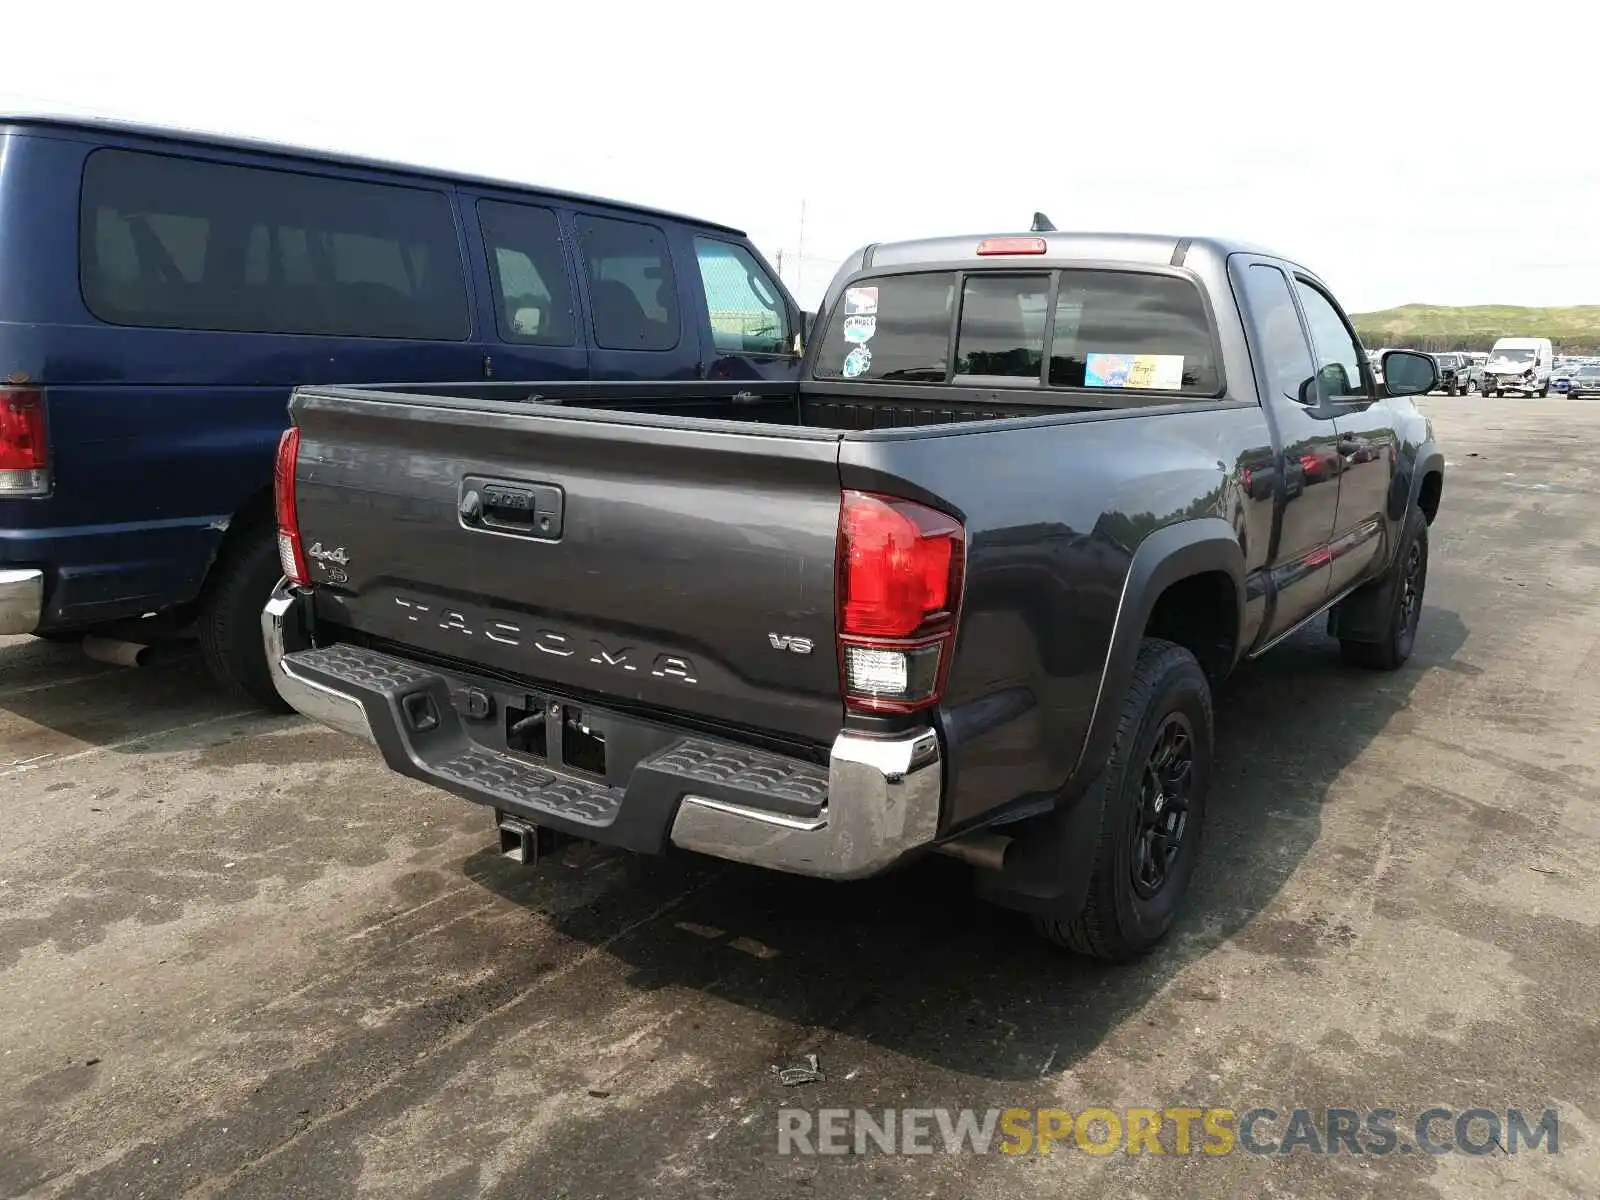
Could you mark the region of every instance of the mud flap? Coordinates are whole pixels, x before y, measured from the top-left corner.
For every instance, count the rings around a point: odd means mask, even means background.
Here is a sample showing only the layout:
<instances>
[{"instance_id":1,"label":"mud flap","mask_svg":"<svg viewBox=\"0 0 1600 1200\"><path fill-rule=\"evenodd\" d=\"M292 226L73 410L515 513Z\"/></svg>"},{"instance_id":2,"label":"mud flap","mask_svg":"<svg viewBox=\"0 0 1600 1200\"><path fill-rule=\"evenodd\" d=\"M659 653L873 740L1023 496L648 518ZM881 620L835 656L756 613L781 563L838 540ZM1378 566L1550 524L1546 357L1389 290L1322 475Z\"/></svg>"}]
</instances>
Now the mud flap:
<instances>
[{"instance_id":1,"label":"mud flap","mask_svg":"<svg viewBox=\"0 0 1600 1200\"><path fill-rule=\"evenodd\" d=\"M1398 573L1392 569L1383 576L1362 587L1335 605L1328 613L1327 632L1330 637L1347 641L1379 643L1387 636L1391 613L1396 602L1395 589L1398 585Z\"/></svg>"},{"instance_id":2,"label":"mud flap","mask_svg":"<svg viewBox=\"0 0 1600 1200\"><path fill-rule=\"evenodd\" d=\"M1102 818L1103 793L1091 785L1079 792L1075 802L1063 804L1055 812L1017 824L1002 871L978 869L973 877L976 894L981 900L1015 911L1067 918L1081 910L1086 900ZM1000 827L1001 832L1012 833L1012 829Z\"/></svg>"}]
</instances>

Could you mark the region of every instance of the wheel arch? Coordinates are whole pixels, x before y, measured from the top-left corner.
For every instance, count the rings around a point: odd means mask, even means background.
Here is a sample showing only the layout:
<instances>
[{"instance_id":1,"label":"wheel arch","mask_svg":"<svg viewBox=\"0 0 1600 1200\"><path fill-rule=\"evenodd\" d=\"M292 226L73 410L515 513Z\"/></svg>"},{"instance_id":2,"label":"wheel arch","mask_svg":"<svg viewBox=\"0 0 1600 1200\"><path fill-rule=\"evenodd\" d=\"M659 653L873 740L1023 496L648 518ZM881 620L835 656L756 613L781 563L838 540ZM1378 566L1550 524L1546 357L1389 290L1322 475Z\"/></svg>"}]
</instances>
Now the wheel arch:
<instances>
[{"instance_id":1,"label":"wheel arch","mask_svg":"<svg viewBox=\"0 0 1600 1200\"><path fill-rule=\"evenodd\" d=\"M1126 576L1093 713L1073 774L1074 779L1093 774L1092 766L1107 753L1114 733L1115 717L1128 686L1143 638L1156 634L1186 647L1200 660L1213 684L1220 682L1238 660L1245 605L1245 559L1234 528L1221 518L1209 517L1175 523L1154 532L1138 546ZM1199 612L1171 603L1168 597L1200 601Z\"/></svg>"}]
</instances>

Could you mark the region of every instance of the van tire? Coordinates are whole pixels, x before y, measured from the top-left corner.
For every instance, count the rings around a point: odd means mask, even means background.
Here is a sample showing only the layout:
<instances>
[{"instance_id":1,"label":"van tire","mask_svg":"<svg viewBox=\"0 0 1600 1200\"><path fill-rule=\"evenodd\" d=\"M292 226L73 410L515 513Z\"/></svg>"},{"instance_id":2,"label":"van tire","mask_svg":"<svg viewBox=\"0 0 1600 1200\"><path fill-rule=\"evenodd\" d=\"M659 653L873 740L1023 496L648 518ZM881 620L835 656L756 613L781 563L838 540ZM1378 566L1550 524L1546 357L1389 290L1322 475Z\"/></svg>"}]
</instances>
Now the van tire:
<instances>
[{"instance_id":1,"label":"van tire","mask_svg":"<svg viewBox=\"0 0 1600 1200\"><path fill-rule=\"evenodd\" d=\"M1213 714L1210 688L1203 669L1188 649L1161 639L1144 639L1123 704L1111 751L1093 786L1079 803L1098 805L1102 816L1083 909L1070 916L1035 915L1034 926L1046 939L1067 950L1108 963L1128 962L1150 951L1165 937L1178 913L1197 860L1209 777L1213 760ZM1147 785L1174 717L1181 719L1180 733L1187 733L1189 761L1178 847L1154 892L1146 896L1134 882L1135 860L1142 825L1149 820ZM1163 813L1159 798L1153 813Z\"/></svg>"},{"instance_id":2,"label":"van tire","mask_svg":"<svg viewBox=\"0 0 1600 1200\"><path fill-rule=\"evenodd\" d=\"M272 685L261 629L261 613L282 574L272 528L263 526L248 530L241 541L224 549L207 581L197 625L201 654L212 677L237 698L268 711L288 713L291 709Z\"/></svg>"}]
</instances>

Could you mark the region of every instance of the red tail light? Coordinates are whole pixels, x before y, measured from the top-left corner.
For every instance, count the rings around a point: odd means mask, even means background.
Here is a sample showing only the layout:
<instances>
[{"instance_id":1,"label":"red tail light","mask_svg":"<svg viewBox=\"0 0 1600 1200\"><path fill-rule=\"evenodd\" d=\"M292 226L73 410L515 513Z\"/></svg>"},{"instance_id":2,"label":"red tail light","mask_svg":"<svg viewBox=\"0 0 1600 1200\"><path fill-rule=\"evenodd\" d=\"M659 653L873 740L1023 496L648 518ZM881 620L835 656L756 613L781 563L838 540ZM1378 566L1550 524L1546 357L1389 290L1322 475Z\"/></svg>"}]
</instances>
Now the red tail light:
<instances>
[{"instance_id":1,"label":"red tail light","mask_svg":"<svg viewBox=\"0 0 1600 1200\"><path fill-rule=\"evenodd\" d=\"M277 453L274 474L278 551L283 574L292 584L305 585L308 579L298 522L296 502L296 471L300 435L298 427L291 427L282 433Z\"/></svg>"},{"instance_id":2,"label":"red tail light","mask_svg":"<svg viewBox=\"0 0 1600 1200\"><path fill-rule=\"evenodd\" d=\"M855 491L843 492L839 530L837 603L841 680L847 706L860 711L907 712L937 704L947 676L964 576L966 538L962 524L946 514L910 501Z\"/></svg>"},{"instance_id":3,"label":"red tail light","mask_svg":"<svg viewBox=\"0 0 1600 1200\"><path fill-rule=\"evenodd\" d=\"M48 448L45 425L45 400L43 391L32 388L0 387L0 495L43 495L49 491Z\"/></svg>"}]
</instances>

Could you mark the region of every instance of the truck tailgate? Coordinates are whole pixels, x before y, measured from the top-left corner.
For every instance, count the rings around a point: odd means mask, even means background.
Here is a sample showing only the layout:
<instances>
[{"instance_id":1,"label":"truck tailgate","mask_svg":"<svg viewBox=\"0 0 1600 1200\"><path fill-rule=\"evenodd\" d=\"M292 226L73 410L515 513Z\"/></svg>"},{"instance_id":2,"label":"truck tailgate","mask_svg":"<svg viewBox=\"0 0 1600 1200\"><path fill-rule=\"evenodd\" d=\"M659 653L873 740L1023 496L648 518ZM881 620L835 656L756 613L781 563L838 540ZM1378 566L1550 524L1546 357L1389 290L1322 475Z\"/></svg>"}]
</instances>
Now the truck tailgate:
<instances>
[{"instance_id":1,"label":"truck tailgate","mask_svg":"<svg viewBox=\"0 0 1600 1200\"><path fill-rule=\"evenodd\" d=\"M290 411L300 434L296 488L299 525L311 581L320 585L339 622L369 635L550 686L815 743L830 742L842 724L842 707L834 640L835 555L840 502L837 433L732 423L647 422L498 402L408 399L390 394L307 389L297 392Z\"/></svg>"}]
</instances>

